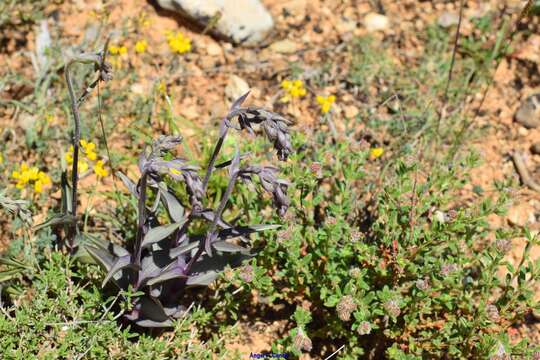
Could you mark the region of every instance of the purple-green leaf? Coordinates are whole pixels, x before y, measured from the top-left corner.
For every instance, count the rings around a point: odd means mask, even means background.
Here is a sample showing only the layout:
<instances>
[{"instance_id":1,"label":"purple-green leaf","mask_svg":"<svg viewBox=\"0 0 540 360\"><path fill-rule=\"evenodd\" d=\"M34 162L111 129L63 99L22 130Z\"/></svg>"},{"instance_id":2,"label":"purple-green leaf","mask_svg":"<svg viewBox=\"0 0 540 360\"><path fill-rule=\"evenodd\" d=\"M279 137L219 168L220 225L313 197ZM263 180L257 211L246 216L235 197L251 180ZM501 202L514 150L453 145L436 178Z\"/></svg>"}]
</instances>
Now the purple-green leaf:
<instances>
[{"instance_id":1,"label":"purple-green leaf","mask_svg":"<svg viewBox=\"0 0 540 360\"><path fill-rule=\"evenodd\" d=\"M146 233L142 242L141 247L144 248L152 244L160 241L166 238L170 235L186 222L182 221L166 225L162 225L151 229Z\"/></svg>"},{"instance_id":2,"label":"purple-green leaf","mask_svg":"<svg viewBox=\"0 0 540 360\"><path fill-rule=\"evenodd\" d=\"M215 250L225 252L233 252L231 253L242 252L246 253L250 251L249 250L245 248L235 244L224 241L217 241L211 244L213 246Z\"/></svg>"},{"instance_id":3,"label":"purple-green leaf","mask_svg":"<svg viewBox=\"0 0 540 360\"><path fill-rule=\"evenodd\" d=\"M126 268L130 268L136 271L138 268L135 264L131 263L131 257L132 256L128 255L127 256L123 256L118 258L115 260L102 283L102 289L106 285L113 276L119 271Z\"/></svg>"}]
</instances>

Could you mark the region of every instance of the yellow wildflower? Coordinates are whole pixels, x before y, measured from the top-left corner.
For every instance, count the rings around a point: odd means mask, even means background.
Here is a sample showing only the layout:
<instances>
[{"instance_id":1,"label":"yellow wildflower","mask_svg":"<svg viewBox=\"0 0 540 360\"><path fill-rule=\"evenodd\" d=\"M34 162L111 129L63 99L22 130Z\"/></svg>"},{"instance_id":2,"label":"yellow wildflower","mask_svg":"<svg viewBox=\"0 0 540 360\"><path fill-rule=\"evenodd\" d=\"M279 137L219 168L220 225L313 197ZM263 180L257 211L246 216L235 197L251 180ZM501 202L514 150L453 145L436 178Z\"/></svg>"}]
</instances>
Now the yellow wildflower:
<instances>
[{"instance_id":1,"label":"yellow wildflower","mask_svg":"<svg viewBox=\"0 0 540 360\"><path fill-rule=\"evenodd\" d=\"M283 102L289 102L292 98L305 96L307 92L302 81L300 80L293 80L295 81L287 80L283 80L281 84L281 87L286 91L286 95L281 98L282 103Z\"/></svg>"},{"instance_id":2,"label":"yellow wildflower","mask_svg":"<svg viewBox=\"0 0 540 360\"><path fill-rule=\"evenodd\" d=\"M146 52L147 47L147 43L146 40L143 39L136 42L135 47L135 51L140 54Z\"/></svg>"},{"instance_id":3,"label":"yellow wildflower","mask_svg":"<svg viewBox=\"0 0 540 360\"><path fill-rule=\"evenodd\" d=\"M51 182L50 177L46 174L44 172L40 171L38 175L38 179L35 181L34 186L34 191L37 193L41 193L44 185L49 185Z\"/></svg>"},{"instance_id":4,"label":"yellow wildflower","mask_svg":"<svg viewBox=\"0 0 540 360\"><path fill-rule=\"evenodd\" d=\"M324 115L325 114L329 112L331 108L333 103L335 102L336 98L334 95L331 95L327 97L319 96L316 97L317 103L320 105L321 111Z\"/></svg>"},{"instance_id":5,"label":"yellow wildflower","mask_svg":"<svg viewBox=\"0 0 540 360\"><path fill-rule=\"evenodd\" d=\"M43 186L50 185L51 183L51 179L45 172L41 171L36 167L28 167L27 163L22 163L19 170L14 170L11 175L13 179L17 180L16 187L22 191L25 187L33 182L34 190L37 194L43 191Z\"/></svg>"},{"instance_id":6,"label":"yellow wildflower","mask_svg":"<svg viewBox=\"0 0 540 360\"><path fill-rule=\"evenodd\" d=\"M74 160L73 157L74 150L73 146L70 146L69 151L64 155L65 159L68 164L72 164Z\"/></svg>"},{"instance_id":7,"label":"yellow wildflower","mask_svg":"<svg viewBox=\"0 0 540 360\"><path fill-rule=\"evenodd\" d=\"M181 54L191 51L191 39L185 36L181 32L175 33L170 32L166 35L168 43L171 50L176 53Z\"/></svg>"},{"instance_id":8,"label":"yellow wildflower","mask_svg":"<svg viewBox=\"0 0 540 360\"><path fill-rule=\"evenodd\" d=\"M81 152L78 161L77 167L79 172L83 173L87 171L92 163L94 172L98 177L105 177L108 173L104 166L103 160L98 160L98 155L96 151L96 144L90 141L82 139L80 140ZM73 165L74 159L74 147L70 145L69 151L65 155L66 160L69 165Z\"/></svg>"},{"instance_id":9,"label":"yellow wildflower","mask_svg":"<svg viewBox=\"0 0 540 360\"><path fill-rule=\"evenodd\" d=\"M40 171L38 175L38 181L42 182L44 185L48 185L51 184L51 180L49 176L45 172L41 171Z\"/></svg>"},{"instance_id":10,"label":"yellow wildflower","mask_svg":"<svg viewBox=\"0 0 540 360\"><path fill-rule=\"evenodd\" d=\"M370 158L372 159L376 159L382 156L384 152L384 149L380 147L375 148L371 149L370 154Z\"/></svg>"},{"instance_id":11,"label":"yellow wildflower","mask_svg":"<svg viewBox=\"0 0 540 360\"><path fill-rule=\"evenodd\" d=\"M95 151L94 150L96 147L95 143L86 141L87 140L82 139L81 141L80 139L80 143L85 152L91 151Z\"/></svg>"},{"instance_id":12,"label":"yellow wildflower","mask_svg":"<svg viewBox=\"0 0 540 360\"><path fill-rule=\"evenodd\" d=\"M165 82L162 80L161 80L158 86L158 90L161 95L167 95L167 88Z\"/></svg>"},{"instance_id":13,"label":"yellow wildflower","mask_svg":"<svg viewBox=\"0 0 540 360\"><path fill-rule=\"evenodd\" d=\"M127 54L127 47L125 46L116 46L112 45L110 46L109 47L109 53L114 56L112 56L108 59L112 66L116 69L120 69L122 66L122 61L121 56Z\"/></svg>"},{"instance_id":14,"label":"yellow wildflower","mask_svg":"<svg viewBox=\"0 0 540 360\"><path fill-rule=\"evenodd\" d=\"M170 172L175 175L180 175L181 173L182 172L174 168L170 168Z\"/></svg>"},{"instance_id":15,"label":"yellow wildflower","mask_svg":"<svg viewBox=\"0 0 540 360\"><path fill-rule=\"evenodd\" d=\"M97 158L97 153L95 152L87 152L86 155L87 159L91 161L95 161Z\"/></svg>"},{"instance_id":16,"label":"yellow wildflower","mask_svg":"<svg viewBox=\"0 0 540 360\"><path fill-rule=\"evenodd\" d=\"M127 47L125 46L116 46L112 45L110 46L109 47L109 53L112 55L123 55L127 54Z\"/></svg>"},{"instance_id":17,"label":"yellow wildflower","mask_svg":"<svg viewBox=\"0 0 540 360\"><path fill-rule=\"evenodd\" d=\"M54 115L50 114L48 114L45 116L45 120L47 124L52 124L55 120L55 119Z\"/></svg>"},{"instance_id":18,"label":"yellow wildflower","mask_svg":"<svg viewBox=\"0 0 540 360\"><path fill-rule=\"evenodd\" d=\"M83 149L84 154L86 155L87 159L91 161L95 161L97 159L97 155L95 151L96 146L95 143L91 142L87 142L86 140L81 140L80 143Z\"/></svg>"},{"instance_id":19,"label":"yellow wildflower","mask_svg":"<svg viewBox=\"0 0 540 360\"><path fill-rule=\"evenodd\" d=\"M41 181L36 181L34 184L34 191L37 193L41 193L43 189L43 183L42 185Z\"/></svg>"},{"instance_id":20,"label":"yellow wildflower","mask_svg":"<svg viewBox=\"0 0 540 360\"><path fill-rule=\"evenodd\" d=\"M104 177L108 175L108 173L106 169L104 168L104 164L102 160L98 160L95 165L94 167L94 171L98 177Z\"/></svg>"},{"instance_id":21,"label":"yellow wildflower","mask_svg":"<svg viewBox=\"0 0 540 360\"><path fill-rule=\"evenodd\" d=\"M3 164L4 160L3 156L0 152L0 164Z\"/></svg>"},{"instance_id":22,"label":"yellow wildflower","mask_svg":"<svg viewBox=\"0 0 540 360\"><path fill-rule=\"evenodd\" d=\"M89 167L87 162L83 160L79 160L77 166L78 171L82 173L88 170L88 166Z\"/></svg>"}]
</instances>

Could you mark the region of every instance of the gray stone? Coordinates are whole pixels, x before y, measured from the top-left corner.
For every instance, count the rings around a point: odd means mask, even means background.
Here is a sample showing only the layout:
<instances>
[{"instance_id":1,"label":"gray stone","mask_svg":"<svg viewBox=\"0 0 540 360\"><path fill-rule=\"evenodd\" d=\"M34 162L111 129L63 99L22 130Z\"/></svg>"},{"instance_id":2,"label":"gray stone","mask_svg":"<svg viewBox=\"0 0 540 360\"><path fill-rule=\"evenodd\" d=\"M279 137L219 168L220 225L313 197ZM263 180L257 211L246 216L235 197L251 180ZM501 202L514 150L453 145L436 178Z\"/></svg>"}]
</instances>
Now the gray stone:
<instances>
[{"instance_id":1,"label":"gray stone","mask_svg":"<svg viewBox=\"0 0 540 360\"><path fill-rule=\"evenodd\" d=\"M225 37L236 44L255 45L263 40L268 33L273 27L274 23L272 17L265 7L261 4L259 0L157 0L158 4L165 9L176 12L196 22L202 26L205 26L219 17L212 29L217 35Z\"/></svg>"},{"instance_id":2,"label":"gray stone","mask_svg":"<svg viewBox=\"0 0 540 360\"><path fill-rule=\"evenodd\" d=\"M517 111L515 115L515 120L520 124L529 129L536 128L540 126L540 93L531 96L526 99L521 105Z\"/></svg>"}]
</instances>

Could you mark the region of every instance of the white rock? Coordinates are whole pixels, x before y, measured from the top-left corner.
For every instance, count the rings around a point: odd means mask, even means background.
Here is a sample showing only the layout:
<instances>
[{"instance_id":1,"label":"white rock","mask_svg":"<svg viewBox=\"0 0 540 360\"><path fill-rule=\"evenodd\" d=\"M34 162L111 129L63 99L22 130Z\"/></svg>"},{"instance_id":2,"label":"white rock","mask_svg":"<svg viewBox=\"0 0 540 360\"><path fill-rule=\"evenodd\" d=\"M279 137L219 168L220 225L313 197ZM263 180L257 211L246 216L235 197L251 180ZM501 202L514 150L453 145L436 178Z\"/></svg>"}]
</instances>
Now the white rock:
<instances>
[{"instance_id":1,"label":"white rock","mask_svg":"<svg viewBox=\"0 0 540 360\"><path fill-rule=\"evenodd\" d=\"M368 13L364 18L363 22L365 27L368 32L372 32L381 31L388 29L390 24L388 17L385 16L381 14L375 13Z\"/></svg>"},{"instance_id":2,"label":"white rock","mask_svg":"<svg viewBox=\"0 0 540 360\"><path fill-rule=\"evenodd\" d=\"M262 40L273 27L274 22L270 14L264 6L257 0L157 0L158 4L163 8L180 14L187 17L203 26L205 26L220 13L220 16L213 30L220 35L225 37L237 44L255 45Z\"/></svg>"},{"instance_id":3,"label":"white rock","mask_svg":"<svg viewBox=\"0 0 540 360\"><path fill-rule=\"evenodd\" d=\"M243 79L235 75L231 75L225 88L225 93L227 97L231 102L235 100L246 93L250 90L248 83Z\"/></svg>"},{"instance_id":4,"label":"white rock","mask_svg":"<svg viewBox=\"0 0 540 360\"><path fill-rule=\"evenodd\" d=\"M437 21L438 25L439 25L444 28L447 28L458 24L459 22L459 15L455 13L446 11L440 15Z\"/></svg>"}]
</instances>

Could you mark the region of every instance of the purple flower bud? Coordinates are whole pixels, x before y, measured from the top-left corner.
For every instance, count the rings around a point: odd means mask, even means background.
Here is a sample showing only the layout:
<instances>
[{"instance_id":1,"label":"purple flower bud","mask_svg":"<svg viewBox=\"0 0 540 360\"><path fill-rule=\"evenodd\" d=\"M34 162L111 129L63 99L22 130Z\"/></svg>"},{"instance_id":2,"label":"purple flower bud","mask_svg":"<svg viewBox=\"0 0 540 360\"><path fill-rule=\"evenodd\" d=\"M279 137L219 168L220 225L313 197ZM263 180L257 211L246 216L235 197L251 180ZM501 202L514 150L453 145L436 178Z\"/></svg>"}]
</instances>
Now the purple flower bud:
<instances>
[{"instance_id":1,"label":"purple flower bud","mask_svg":"<svg viewBox=\"0 0 540 360\"><path fill-rule=\"evenodd\" d=\"M248 283L252 282L254 274L253 269L254 268L250 265L245 265L241 270L239 276L244 282Z\"/></svg>"},{"instance_id":2,"label":"purple flower bud","mask_svg":"<svg viewBox=\"0 0 540 360\"><path fill-rule=\"evenodd\" d=\"M450 263L446 263L441 266L441 270L440 273L443 277L447 277L448 276L454 272L458 270L458 266L456 264Z\"/></svg>"},{"instance_id":3,"label":"purple flower bud","mask_svg":"<svg viewBox=\"0 0 540 360\"><path fill-rule=\"evenodd\" d=\"M296 335L293 340L293 346L300 351L306 351L308 352L312 350L312 342L310 338L306 335L302 329L298 329L298 331Z\"/></svg>"},{"instance_id":4,"label":"purple flower bud","mask_svg":"<svg viewBox=\"0 0 540 360\"><path fill-rule=\"evenodd\" d=\"M394 317L398 317L399 316L401 312L399 304L397 300L396 299L392 299L387 301L386 301L383 306L390 316Z\"/></svg>"},{"instance_id":5,"label":"purple flower bud","mask_svg":"<svg viewBox=\"0 0 540 360\"><path fill-rule=\"evenodd\" d=\"M357 331L359 334L360 335L367 335L371 333L372 328L370 323L366 321L362 321L359 325L357 329Z\"/></svg>"},{"instance_id":6,"label":"purple flower bud","mask_svg":"<svg viewBox=\"0 0 540 360\"><path fill-rule=\"evenodd\" d=\"M351 313L355 311L357 309L357 305L354 299L351 295L347 295L343 297L342 297L340 301L336 307L336 310L338 314L338 317L343 321L349 321Z\"/></svg>"},{"instance_id":7,"label":"purple flower bud","mask_svg":"<svg viewBox=\"0 0 540 360\"><path fill-rule=\"evenodd\" d=\"M427 279L419 279L417 280L416 280L415 284L418 289L424 291L428 289L429 289L430 285L429 284L429 280Z\"/></svg>"},{"instance_id":8,"label":"purple flower bud","mask_svg":"<svg viewBox=\"0 0 540 360\"><path fill-rule=\"evenodd\" d=\"M512 248L512 242L508 239L499 239L495 241L495 246L498 251L503 254L505 254L509 252Z\"/></svg>"}]
</instances>

